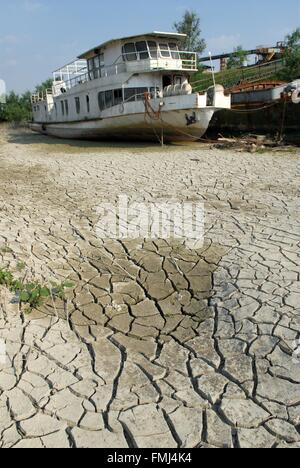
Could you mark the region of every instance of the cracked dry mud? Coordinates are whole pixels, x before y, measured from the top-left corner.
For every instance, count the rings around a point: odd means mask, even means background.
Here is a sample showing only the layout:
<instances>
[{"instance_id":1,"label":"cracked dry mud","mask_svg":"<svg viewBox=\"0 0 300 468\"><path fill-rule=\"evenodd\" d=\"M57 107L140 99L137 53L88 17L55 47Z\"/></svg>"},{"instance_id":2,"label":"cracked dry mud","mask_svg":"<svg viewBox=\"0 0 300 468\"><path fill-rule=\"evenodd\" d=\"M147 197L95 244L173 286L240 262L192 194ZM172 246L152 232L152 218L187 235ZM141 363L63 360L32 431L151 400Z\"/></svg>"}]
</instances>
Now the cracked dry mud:
<instances>
[{"instance_id":1,"label":"cracked dry mud","mask_svg":"<svg viewBox=\"0 0 300 468\"><path fill-rule=\"evenodd\" d=\"M0 263L14 270L18 261L25 261L27 277L45 281L71 278L77 287L68 294L68 304L51 303L28 316L21 312L8 293L2 289L0 299L0 340L6 344L7 363L0 365L0 448L76 447L147 447L158 448L227 447L300 448L300 365L294 357L300 330L300 233L299 210L300 161L297 153L254 155L213 150L201 146L156 148L122 146L111 148L107 145L57 141L20 131L10 132L2 129L0 151L0 243ZM160 198L204 201L206 213L205 244L201 250L190 250L179 243L162 240L100 241L95 232L97 220L96 208L100 203L114 201L120 193L128 195L131 201L154 201Z\"/></svg>"}]
</instances>

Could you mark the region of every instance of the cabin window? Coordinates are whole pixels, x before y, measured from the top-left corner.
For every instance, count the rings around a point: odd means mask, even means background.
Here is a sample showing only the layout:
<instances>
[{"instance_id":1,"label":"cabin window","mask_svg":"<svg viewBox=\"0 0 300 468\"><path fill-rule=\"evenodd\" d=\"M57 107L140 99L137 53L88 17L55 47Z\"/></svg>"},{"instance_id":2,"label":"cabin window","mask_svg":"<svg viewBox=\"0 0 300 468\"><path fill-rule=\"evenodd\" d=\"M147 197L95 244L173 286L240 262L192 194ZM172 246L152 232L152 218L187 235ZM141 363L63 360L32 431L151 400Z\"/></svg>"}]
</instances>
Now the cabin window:
<instances>
[{"instance_id":1,"label":"cabin window","mask_svg":"<svg viewBox=\"0 0 300 468\"><path fill-rule=\"evenodd\" d=\"M162 57L169 58L170 56L170 52L169 47L167 43L161 43L159 44L161 55Z\"/></svg>"},{"instance_id":2,"label":"cabin window","mask_svg":"<svg viewBox=\"0 0 300 468\"><path fill-rule=\"evenodd\" d=\"M106 108L109 108L113 106L113 93L110 89L110 91L105 91L105 102Z\"/></svg>"},{"instance_id":3,"label":"cabin window","mask_svg":"<svg viewBox=\"0 0 300 468\"><path fill-rule=\"evenodd\" d=\"M90 113L90 99L88 95L87 94L86 99L87 112Z\"/></svg>"},{"instance_id":4,"label":"cabin window","mask_svg":"<svg viewBox=\"0 0 300 468\"><path fill-rule=\"evenodd\" d=\"M173 43L169 43L169 46L171 53L172 58L178 60L180 59L180 55L179 53L177 44Z\"/></svg>"},{"instance_id":5,"label":"cabin window","mask_svg":"<svg viewBox=\"0 0 300 468\"><path fill-rule=\"evenodd\" d=\"M104 53L102 53L88 60L88 66L89 76L90 80L100 78L101 76L101 68L105 67L104 60Z\"/></svg>"},{"instance_id":6,"label":"cabin window","mask_svg":"<svg viewBox=\"0 0 300 468\"><path fill-rule=\"evenodd\" d=\"M139 55L139 59L141 60L145 60L149 58L149 54L147 45L146 41L136 42L136 49Z\"/></svg>"},{"instance_id":7,"label":"cabin window","mask_svg":"<svg viewBox=\"0 0 300 468\"><path fill-rule=\"evenodd\" d=\"M61 105L62 117L63 115L64 117L65 113L64 101L61 101Z\"/></svg>"},{"instance_id":8,"label":"cabin window","mask_svg":"<svg viewBox=\"0 0 300 468\"><path fill-rule=\"evenodd\" d=\"M69 101L65 100L65 112L68 117L69 114L69 107L68 102Z\"/></svg>"},{"instance_id":9,"label":"cabin window","mask_svg":"<svg viewBox=\"0 0 300 468\"><path fill-rule=\"evenodd\" d=\"M81 108L80 102L80 98L78 97L75 98L75 102L76 110L77 114L80 114Z\"/></svg>"},{"instance_id":10,"label":"cabin window","mask_svg":"<svg viewBox=\"0 0 300 468\"><path fill-rule=\"evenodd\" d=\"M132 102L136 100L135 98L136 96L136 89L134 88L128 88L124 90L124 98L125 102Z\"/></svg>"},{"instance_id":11,"label":"cabin window","mask_svg":"<svg viewBox=\"0 0 300 468\"><path fill-rule=\"evenodd\" d=\"M148 92L148 88L142 87L144 88L137 88L136 91L136 97L138 101L143 100L144 100L145 94L146 93Z\"/></svg>"},{"instance_id":12,"label":"cabin window","mask_svg":"<svg viewBox=\"0 0 300 468\"><path fill-rule=\"evenodd\" d=\"M158 57L158 47L156 42L154 41L148 41L148 45L150 52L152 60L153 59L157 59Z\"/></svg>"},{"instance_id":13,"label":"cabin window","mask_svg":"<svg viewBox=\"0 0 300 468\"><path fill-rule=\"evenodd\" d=\"M93 72L94 78L95 79L96 79L100 77L100 58L99 56L95 56L93 62L93 66L94 74Z\"/></svg>"},{"instance_id":14,"label":"cabin window","mask_svg":"<svg viewBox=\"0 0 300 468\"><path fill-rule=\"evenodd\" d=\"M98 102L100 111L110 108L119 104L123 102L123 90L121 89L114 89L116 90L111 90L103 92L98 93Z\"/></svg>"},{"instance_id":15,"label":"cabin window","mask_svg":"<svg viewBox=\"0 0 300 468\"><path fill-rule=\"evenodd\" d=\"M145 93L148 92L148 88L128 88L124 90L125 102L131 102L143 100L144 98Z\"/></svg>"},{"instance_id":16,"label":"cabin window","mask_svg":"<svg viewBox=\"0 0 300 468\"><path fill-rule=\"evenodd\" d=\"M123 50L123 54L124 60L129 61L136 61L137 59L137 55L136 50L135 43L128 43L124 45Z\"/></svg>"},{"instance_id":17,"label":"cabin window","mask_svg":"<svg viewBox=\"0 0 300 468\"><path fill-rule=\"evenodd\" d=\"M93 78L93 73L94 63L93 59L89 59L88 61L88 65L89 77L91 81Z\"/></svg>"},{"instance_id":18,"label":"cabin window","mask_svg":"<svg viewBox=\"0 0 300 468\"><path fill-rule=\"evenodd\" d=\"M114 105L117 105L123 102L123 94L122 89L117 89L113 91L113 99Z\"/></svg>"},{"instance_id":19,"label":"cabin window","mask_svg":"<svg viewBox=\"0 0 300 468\"><path fill-rule=\"evenodd\" d=\"M106 106L105 105L105 92L100 92L98 95L98 102L100 111L101 111L105 110Z\"/></svg>"}]
</instances>

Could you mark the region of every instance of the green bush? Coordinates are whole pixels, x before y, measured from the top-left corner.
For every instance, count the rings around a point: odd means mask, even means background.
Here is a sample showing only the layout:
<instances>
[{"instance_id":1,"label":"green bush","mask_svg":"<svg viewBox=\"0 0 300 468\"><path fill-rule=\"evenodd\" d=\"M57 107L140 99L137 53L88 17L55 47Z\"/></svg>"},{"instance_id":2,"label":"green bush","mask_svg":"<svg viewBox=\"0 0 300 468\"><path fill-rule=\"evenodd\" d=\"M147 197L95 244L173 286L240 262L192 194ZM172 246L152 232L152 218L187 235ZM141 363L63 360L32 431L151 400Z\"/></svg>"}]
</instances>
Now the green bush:
<instances>
[{"instance_id":1,"label":"green bush","mask_svg":"<svg viewBox=\"0 0 300 468\"><path fill-rule=\"evenodd\" d=\"M13 92L11 92L6 98L6 104L1 107L0 114L0 120L13 123L19 123L30 120L31 115L30 92L26 93L20 96Z\"/></svg>"},{"instance_id":2,"label":"green bush","mask_svg":"<svg viewBox=\"0 0 300 468\"><path fill-rule=\"evenodd\" d=\"M29 121L32 117L31 102L30 100L31 96L31 92L28 91L21 95L12 92L6 96L6 104L0 106L0 121L5 121L11 123L20 123ZM34 93L42 92L52 87L53 80L49 79L40 85L36 86Z\"/></svg>"}]
</instances>

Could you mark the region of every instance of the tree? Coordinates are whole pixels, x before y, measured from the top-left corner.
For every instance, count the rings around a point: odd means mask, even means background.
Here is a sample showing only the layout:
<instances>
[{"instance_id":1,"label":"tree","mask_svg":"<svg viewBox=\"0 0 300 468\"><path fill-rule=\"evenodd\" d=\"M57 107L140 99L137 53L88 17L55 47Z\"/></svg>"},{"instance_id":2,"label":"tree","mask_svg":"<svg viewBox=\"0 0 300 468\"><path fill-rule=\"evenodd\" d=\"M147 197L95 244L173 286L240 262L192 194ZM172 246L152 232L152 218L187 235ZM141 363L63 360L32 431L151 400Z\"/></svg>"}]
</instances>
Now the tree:
<instances>
[{"instance_id":1,"label":"tree","mask_svg":"<svg viewBox=\"0 0 300 468\"><path fill-rule=\"evenodd\" d=\"M300 28L297 28L295 31L286 37L286 45L287 47L284 54L284 59L285 63L284 68L280 74L280 78L285 79L283 80L291 81L295 79L300 78Z\"/></svg>"},{"instance_id":2,"label":"tree","mask_svg":"<svg viewBox=\"0 0 300 468\"><path fill-rule=\"evenodd\" d=\"M201 20L196 12L187 10L184 14L182 20L174 23L174 29L179 33L188 35L183 44L183 49L189 51L202 54L206 47L206 41L201 37L202 33L200 25Z\"/></svg>"},{"instance_id":3,"label":"tree","mask_svg":"<svg viewBox=\"0 0 300 468\"><path fill-rule=\"evenodd\" d=\"M242 68L247 60L248 62L248 57L247 53L243 48L241 45L234 49L234 52L232 56L228 59L227 68L230 69Z\"/></svg>"},{"instance_id":4,"label":"tree","mask_svg":"<svg viewBox=\"0 0 300 468\"><path fill-rule=\"evenodd\" d=\"M49 89L52 89L53 84L53 80L52 79L48 79L39 85L36 86L35 91L36 93L40 93L44 92Z\"/></svg>"},{"instance_id":5,"label":"tree","mask_svg":"<svg viewBox=\"0 0 300 468\"><path fill-rule=\"evenodd\" d=\"M31 119L31 104L30 99L31 95L30 91L26 91L26 92L20 95L12 91L6 98L6 103L0 106L0 121L3 121L17 123L26 122ZM40 84L35 87L34 93L38 94L52 88L53 80L49 79Z\"/></svg>"},{"instance_id":6,"label":"tree","mask_svg":"<svg viewBox=\"0 0 300 468\"><path fill-rule=\"evenodd\" d=\"M11 92L6 99L6 104L1 108L0 119L5 121L18 123L29 120L31 114L30 93L25 93L20 96L13 92Z\"/></svg>"},{"instance_id":7,"label":"tree","mask_svg":"<svg viewBox=\"0 0 300 468\"><path fill-rule=\"evenodd\" d=\"M9 122L18 123L25 122L31 119L31 93L28 91L20 95L13 92L6 96L6 103L0 106L0 121L5 121ZM47 90L52 88L53 80L49 79L37 86L36 87L34 93L41 93Z\"/></svg>"}]
</instances>

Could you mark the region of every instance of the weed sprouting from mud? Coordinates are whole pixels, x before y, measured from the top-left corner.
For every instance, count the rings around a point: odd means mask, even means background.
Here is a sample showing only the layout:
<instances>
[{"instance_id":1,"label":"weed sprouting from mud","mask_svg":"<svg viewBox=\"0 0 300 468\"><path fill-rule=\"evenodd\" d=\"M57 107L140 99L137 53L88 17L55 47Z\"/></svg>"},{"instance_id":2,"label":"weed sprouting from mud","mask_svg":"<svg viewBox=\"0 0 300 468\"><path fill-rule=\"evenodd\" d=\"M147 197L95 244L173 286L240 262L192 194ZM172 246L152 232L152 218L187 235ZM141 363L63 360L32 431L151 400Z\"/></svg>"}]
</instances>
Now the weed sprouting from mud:
<instances>
[{"instance_id":1,"label":"weed sprouting from mud","mask_svg":"<svg viewBox=\"0 0 300 468\"><path fill-rule=\"evenodd\" d=\"M76 286L72 283L67 281L59 283L51 282L51 288L37 281L27 282L23 279L15 278L13 274L9 270L0 268L0 285L5 287L18 298L19 303L21 307L24 305L26 306L26 312L28 313L32 312L32 310L42 306L48 298L64 300L66 300L66 291ZM19 263L17 267L17 271L22 271L27 266L23 263Z\"/></svg>"}]
</instances>

